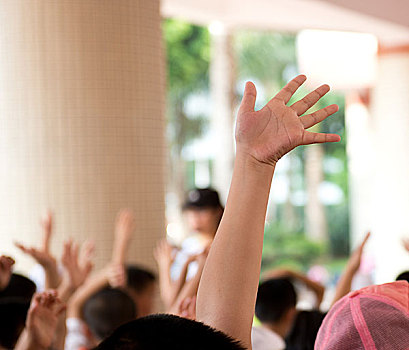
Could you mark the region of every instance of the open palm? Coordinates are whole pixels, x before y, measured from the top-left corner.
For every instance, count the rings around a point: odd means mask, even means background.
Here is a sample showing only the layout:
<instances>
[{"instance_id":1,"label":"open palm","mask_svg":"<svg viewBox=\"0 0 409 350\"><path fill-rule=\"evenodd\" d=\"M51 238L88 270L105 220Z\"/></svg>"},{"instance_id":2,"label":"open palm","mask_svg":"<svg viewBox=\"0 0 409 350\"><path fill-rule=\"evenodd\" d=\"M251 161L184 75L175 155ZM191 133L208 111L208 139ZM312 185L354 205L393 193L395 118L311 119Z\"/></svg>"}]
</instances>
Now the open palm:
<instances>
[{"instance_id":1,"label":"open palm","mask_svg":"<svg viewBox=\"0 0 409 350\"><path fill-rule=\"evenodd\" d=\"M237 145L242 151L246 152L258 161L273 165L284 155L299 145L340 141L340 136L333 134L313 133L306 130L338 111L338 106L331 105L313 113L302 116L306 111L317 103L329 90L329 85L323 85L292 105L286 106L295 91L306 81L306 76L300 75L291 81L272 99L260 111L254 111L256 99L256 88L251 82L247 83L238 115L236 134Z\"/></svg>"},{"instance_id":2,"label":"open palm","mask_svg":"<svg viewBox=\"0 0 409 350\"><path fill-rule=\"evenodd\" d=\"M36 344L38 349L51 347L50 346L54 338L57 325L58 317L64 309L64 305L62 303L57 297L55 292L43 292L34 296L28 314L26 327L34 344Z\"/></svg>"}]
</instances>

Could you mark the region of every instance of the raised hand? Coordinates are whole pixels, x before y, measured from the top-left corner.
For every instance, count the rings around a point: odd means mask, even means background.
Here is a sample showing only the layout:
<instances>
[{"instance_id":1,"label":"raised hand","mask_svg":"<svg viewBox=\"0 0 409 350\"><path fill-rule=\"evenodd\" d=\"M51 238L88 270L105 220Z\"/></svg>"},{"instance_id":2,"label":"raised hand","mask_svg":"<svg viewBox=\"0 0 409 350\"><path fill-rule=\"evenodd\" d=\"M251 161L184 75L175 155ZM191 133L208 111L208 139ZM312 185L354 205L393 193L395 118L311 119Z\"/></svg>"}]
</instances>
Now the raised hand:
<instances>
[{"instance_id":1,"label":"raised hand","mask_svg":"<svg viewBox=\"0 0 409 350\"><path fill-rule=\"evenodd\" d=\"M134 215L131 210L127 209L122 209L117 216L115 230L115 238L113 251L112 256L112 261L116 264L125 264L126 255L135 227L135 219Z\"/></svg>"},{"instance_id":2,"label":"raised hand","mask_svg":"<svg viewBox=\"0 0 409 350\"><path fill-rule=\"evenodd\" d=\"M10 281L13 270L13 266L15 263L14 259L10 257L5 256L1 256L0 259L0 291L5 289L8 285Z\"/></svg>"},{"instance_id":3,"label":"raised hand","mask_svg":"<svg viewBox=\"0 0 409 350\"><path fill-rule=\"evenodd\" d=\"M153 255L159 267L160 268L164 267L165 268L170 268L175 259L174 248L170 245L166 239L162 239L156 246Z\"/></svg>"},{"instance_id":4,"label":"raised hand","mask_svg":"<svg viewBox=\"0 0 409 350\"><path fill-rule=\"evenodd\" d=\"M291 81L272 99L260 111L254 111L256 99L256 88L251 82L247 83L238 114L236 130L237 149L246 153L259 162L274 165L284 155L299 145L329 142L338 142L341 138L336 134L313 133L306 130L338 111L338 105L331 105L310 114L303 115L306 111L317 103L330 89L328 85L322 85L302 99L289 106L287 104L293 95L306 79L305 75L299 75Z\"/></svg>"},{"instance_id":5,"label":"raised hand","mask_svg":"<svg viewBox=\"0 0 409 350\"><path fill-rule=\"evenodd\" d=\"M126 274L125 270L124 265L120 264L112 264L107 266L107 276L109 284L112 288L122 288L126 286Z\"/></svg>"},{"instance_id":6,"label":"raised hand","mask_svg":"<svg viewBox=\"0 0 409 350\"><path fill-rule=\"evenodd\" d=\"M64 249L63 254L61 260L63 265L65 269L64 280L64 284L67 284L71 289L75 290L83 284L89 275L93 267L92 259L94 246L93 242L85 242L79 254L79 246L75 243L70 240L64 243Z\"/></svg>"},{"instance_id":7,"label":"raised hand","mask_svg":"<svg viewBox=\"0 0 409 350\"><path fill-rule=\"evenodd\" d=\"M359 270L361 262L361 260L364 248L371 234L372 233L368 232L365 237L361 244L351 255L348 261L348 266L346 267L352 270L354 274L355 273Z\"/></svg>"},{"instance_id":8,"label":"raised hand","mask_svg":"<svg viewBox=\"0 0 409 350\"><path fill-rule=\"evenodd\" d=\"M32 300L27 316L26 327L15 348L16 350L35 349L41 350L50 348L54 338L59 315L64 311L65 305L59 300L55 291L46 291L46 292L35 294Z\"/></svg>"},{"instance_id":9,"label":"raised hand","mask_svg":"<svg viewBox=\"0 0 409 350\"><path fill-rule=\"evenodd\" d=\"M30 255L33 258L43 267L46 273L46 288L57 288L60 282L60 278L57 267L57 262L55 258L50 251L50 244L52 236L53 230L53 222L52 213L49 211L40 221L43 231L42 242L42 246L39 248L32 247L28 247L20 243L15 243L16 247L17 247L26 254Z\"/></svg>"}]
</instances>

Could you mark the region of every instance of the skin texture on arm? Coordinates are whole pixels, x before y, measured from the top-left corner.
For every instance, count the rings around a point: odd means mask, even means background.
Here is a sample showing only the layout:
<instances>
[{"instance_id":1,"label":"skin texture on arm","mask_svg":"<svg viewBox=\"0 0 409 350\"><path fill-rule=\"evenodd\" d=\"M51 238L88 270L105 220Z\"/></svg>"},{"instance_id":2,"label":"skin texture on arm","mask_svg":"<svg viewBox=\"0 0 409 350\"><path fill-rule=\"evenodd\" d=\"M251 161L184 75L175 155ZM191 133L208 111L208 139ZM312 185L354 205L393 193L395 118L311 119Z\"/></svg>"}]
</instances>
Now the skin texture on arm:
<instances>
[{"instance_id":1,"label":"skin texture on arm","mask_svg":"<svg viewBox=\"0 0 409 350\"><path fill-rule=\"evenodd\" d=\"M252 83L247 83L237 119L236 130L236 157L231 186L224 214L205 265L199 288L197 300L197 319L241 341L244 346L251 349L251 330L260 271L265 219L270 187L276 163L284 155L299 145L328 142L336 142L340 140L339 135L312 133L306 130L337 111L337 106L332 105L311 114L299 117L318 101L330 88L325 84L291 106L286 106L294 92L306 81L306 76L298 76L289 83L260 111L255 112L256 90Z\"/></svg>"},{"instance_id":2,"label":"skin texture on arm","mask_svg":"<svg viewBox=\"0 0 409 350\"><path fill-rule=\"evenodd\" d=\"M55 291L46 291L46 292L35 294L32 300L27 317L26 326L16 345L15 350L45 350L50 348L54 338L59 315L64 311L65 307L63 303L59 300Z\"/></svg>"},{"instance_id":3,"label":"skin texture on arm","mask_svg":"<svg viewBox=\"0 0 409 350\"><path fill-rule=\"evenodd\" d=\"M53 217L50 211L41 219L40 223L43 230L42 243L42 248L26 247L25 245L18 243L14 243L20 250L29 255L36 260L38 264L42 266L45 272L45 289L53 289L58 287L61 281L57 266L57 263L55 258L50 251L50 245L53 232Z\"/></svg>"},{"instance_id":4,"label":"skin texture on arm","mask_svg":"<svg viewBox=\"0 0 409 350\"><path fill-rule=\"evenodd\" d=\"M364 248L370 236L370 232L368 232L360 246L353 252L348 261L345 269L337 284L335 293L333 301L331 306L335 304L339 300L350 292L353 278L360 268L361 260Z\"/></svg>"}]
</instances>

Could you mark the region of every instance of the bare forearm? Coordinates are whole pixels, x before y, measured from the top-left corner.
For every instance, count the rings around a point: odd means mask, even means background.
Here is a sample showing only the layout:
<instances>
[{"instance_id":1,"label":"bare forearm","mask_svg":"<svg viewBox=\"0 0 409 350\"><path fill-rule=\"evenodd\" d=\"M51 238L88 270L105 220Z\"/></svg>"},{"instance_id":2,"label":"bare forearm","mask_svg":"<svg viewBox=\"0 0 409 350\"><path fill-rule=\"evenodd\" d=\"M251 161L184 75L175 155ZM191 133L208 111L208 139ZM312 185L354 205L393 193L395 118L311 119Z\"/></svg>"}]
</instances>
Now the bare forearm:
<instances>
[{"instance_id":1,"label":"bare forearm","mask_svg":"<svg viewBox=\"0 0 409 350\"><path fill-rule=\"evenodd\" d=\"M317 307L319 307L323 299L325 291L325 288L320 284L310 279L306 276L301 273L295 272L293 272L293 277L304 283L304 285L312 291L313 291L316 296L317 300Z\"/></svg>"},{"instance_id":2,"label":"bare forearm","mask_svg":"<svg viewBox=\"0 0 409 350\"><path fill-rule=\"evenodd\" d=\"M30 335L28 331L25 329L20 336L18 341L14 349L15 350L45 350L47 349L38 345L33 339Z\"/></svg>"},{"instance_id":3,"label":"bare forearm","mask_svg":"<svg viewBox=\"0 0 409 350\"><path fill-rule=\"evenodd\" d=\"M105 287L109 284L106 271L105 270L101 270L94 276L90 278L88 282L78 289L72 296L68 305L67 316L68 318L73 317L77 318L81 318L81 311L83 306L87 299L100 290Z\"/></svg>"},{"instance_id":4,"label":"bare forearm","mask_svg":"<svg viewBox=\"0 0 409 350\"><path fill-rule=\"evenodd\" d=\"M250 332L259 278L264 231L265 218L271 182L274 170L273 166L260 163L238 151L235 164L232 182L225 212L210 251L199 286L197 304L197 319L203 322L225 332L236 339L241 340L245 345L250 347Z\"/></svg>"},{"instance_id":5,"label":"bare forearm","mask_svg":"<svg viewBox=\"0 0 409 350\"><path fill-rule=\"evenodd\" d=\"M53 343L51 347L52 350L64 350L65 345L66 331L66 312L62 312L64 313L60 315L58 319L58 322Z\"/></svg>"},{"instance_id":6,"label":"bare forearm","mask_svg":"<svg viewBox=\"0 0 409 350\"><path fill-rule=\"evenodd\" d=\"M339 300L351 291L352 281L355 274L356 273L352 269L347 266L344 272L341 276L337 284L335 294L331 306L333 305Z\"/></svg>"},{"instance_id":7,"label":"bare forearm","mask_svg":"<svg viewBox=\"0 0 409 350\"><path fill-rule=\"evenodd\" d=\"M178 309L181 304L186 298L195 296L197 293L199 285L203 271L204 265L200 266L195 276L184 284L174 301L172 306L170 309L170 313L176 313L179 311Z\"/></svg>"},{"instance_id":8,"label":"bare forearm","mask_svg":"<svg viewBox=\"0 0 409 350\"><path fill-rule=\"evenodd\" d=\"M114 243L112 254L111 262L115 264L121 264L121 265L125 264L126 260L127 252L129 244L129 242L121 239L116 239Z\"/></svg>"},{"instance_id":9,"label":"bare forearm","mask_svg":"<svg viewBox=\"0 0 409 350\"><path fill-rule=\"evenodd\" d=\"M57 289L61 282L61 277L58 271L58 269L56 265L54 266L43 266L45 273L45 289Z\"/></svg>"}]
</instances>

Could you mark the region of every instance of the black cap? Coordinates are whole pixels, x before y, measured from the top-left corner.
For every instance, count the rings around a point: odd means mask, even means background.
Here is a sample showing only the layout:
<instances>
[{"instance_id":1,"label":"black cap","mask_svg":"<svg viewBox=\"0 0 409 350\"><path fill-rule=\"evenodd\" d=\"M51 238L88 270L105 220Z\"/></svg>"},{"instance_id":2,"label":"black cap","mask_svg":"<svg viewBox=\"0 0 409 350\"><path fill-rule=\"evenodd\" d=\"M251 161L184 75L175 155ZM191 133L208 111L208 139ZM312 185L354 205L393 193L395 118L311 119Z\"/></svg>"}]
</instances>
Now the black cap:
<instances>
[{"instance_id":1,"label":"black cap","mask_svg":"<svg viewBox=\"0 0 409 350\"><path fill-rule=\"evenodd\" d=\"M203 189L196 189L189 191L185 202L183 206L183 210L190 209L214 208L222 208L219 197L218 192L211 188L207 188Z\"/></svg>"}]
</instances>

